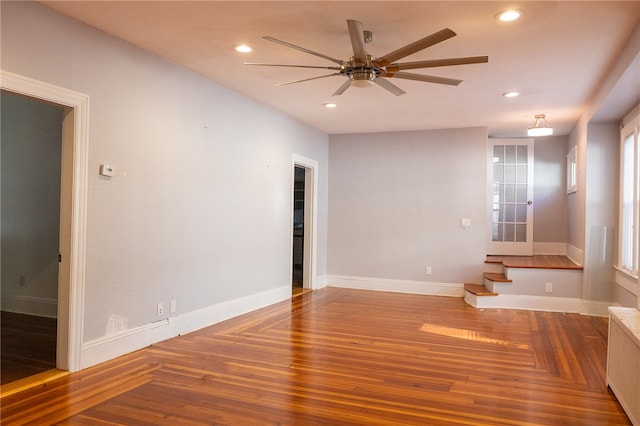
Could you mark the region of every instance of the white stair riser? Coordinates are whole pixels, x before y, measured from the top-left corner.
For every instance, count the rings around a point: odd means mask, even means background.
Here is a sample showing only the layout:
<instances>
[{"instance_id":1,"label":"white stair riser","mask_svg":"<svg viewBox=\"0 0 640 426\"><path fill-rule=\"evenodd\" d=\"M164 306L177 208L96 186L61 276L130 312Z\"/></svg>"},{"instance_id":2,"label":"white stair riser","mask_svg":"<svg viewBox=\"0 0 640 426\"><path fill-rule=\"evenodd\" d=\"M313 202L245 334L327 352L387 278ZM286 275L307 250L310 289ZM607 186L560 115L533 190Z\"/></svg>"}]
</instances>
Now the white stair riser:
<instances>
[{"instance_id":1,"label":"white stair riser","mask_svg":"<svg viewBox=\"0 0 640 426\"><path fill-rule=\"evenodd\" d=\"M507 276L513 281L508 287L504 287L504 294L573 298L582 298L582 270L543 269L525 268L505 268ZM546 289L546 283L552 283L552 292L547 294Z\"/></svg>"},{"instance_id":2,"label":"white stair riser","mask_svg":"<svg viewBox=\"0 0 640 426\"><path fill-rule=\"evenodd\" d=\"M500 294L503 293L508 293L512 283L508 282L504 282L494 281L484 278L483 283L486 288L491 292Z\"/></svg>"}]
</instances>

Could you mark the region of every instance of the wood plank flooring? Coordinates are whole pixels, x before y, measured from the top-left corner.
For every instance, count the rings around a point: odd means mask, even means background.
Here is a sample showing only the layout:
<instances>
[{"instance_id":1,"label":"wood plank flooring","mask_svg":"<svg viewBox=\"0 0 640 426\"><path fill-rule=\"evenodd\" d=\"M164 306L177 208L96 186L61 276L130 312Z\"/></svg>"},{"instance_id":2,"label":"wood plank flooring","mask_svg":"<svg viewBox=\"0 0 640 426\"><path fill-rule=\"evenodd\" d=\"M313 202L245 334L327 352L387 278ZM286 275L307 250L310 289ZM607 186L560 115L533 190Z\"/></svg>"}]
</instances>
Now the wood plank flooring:
<instances>
[{"instance_id":1,"label":"wood plank flooring","mask_svg":"<svg viewBox=\"0 0 640 426\"><path fill-rule=\"evenodd\" d=\"M56 368L56 355L57 323L56 318L48 318L2 311L0 318L1 341L0 352L0 364L1 368L0 381L2 385L36 374Z\"/></svg>"},{"instance_id":2,"label":"wood plank flooring","mask_svg":"<svg viewBox=\"0 0 640 426\"><path fill-rule=\"evenodd\" d=\"M631 424L605 383L607 319L570 314L509 310L478 310L464 304L463 299L330 288L306 293L286 301L165 342L2 399L2 424L119 425L532 425L627 425Z\"/></svg>"},{"instance_id":3,"label":"wood plank flooring","mask_svg":"<svg viewBox=\"0 0 640 426\"><path fill-rule=\"evenodd\" d=\"M571 261L567 256L557 255L544 255L522 256L506 256L488 255L486 259L486 263L501 263L510 268L532 268L555 269L572 269L581 270L584 268Z\"/></svg>"}]
</instances>

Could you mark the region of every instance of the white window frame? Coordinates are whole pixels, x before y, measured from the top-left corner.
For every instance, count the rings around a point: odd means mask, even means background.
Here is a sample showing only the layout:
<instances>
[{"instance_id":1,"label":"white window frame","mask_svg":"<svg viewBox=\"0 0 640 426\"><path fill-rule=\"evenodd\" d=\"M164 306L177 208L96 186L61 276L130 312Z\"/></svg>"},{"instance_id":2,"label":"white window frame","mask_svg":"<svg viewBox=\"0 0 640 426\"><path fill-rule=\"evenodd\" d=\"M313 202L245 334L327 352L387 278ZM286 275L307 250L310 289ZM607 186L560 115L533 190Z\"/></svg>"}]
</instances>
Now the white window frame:
<instances>
[{"instance_id":1,"label":"white window frame","mask_svg":"<svg viewBox=\"0 0 640 426\"><path fill-rule=\"evenodd\" d=\"M574 146L567 155L567 194L573 193L577 191L577 158L576 147Z\"/></svg>"},{"instance_id":2,"label":"white window frame","mask_svg":"<svg viewBox=\"0 0 640 426\"><path fill-rule=\"evenodd\" d=\"M640 241L640 111L628 118L621 128L620 149L620 185L619 208L619 245L617 265L616 269L626 275L622 281L626 281L630 278L634 278L637 283L638 278ZM623 227L625 220L625 193L631 196L631 233L627 234L628 228ZM632 137L632 170L625 170L625 148L625 142ZM629 191L625 191L625 172L632 174L630 179L632 187ZM625 249L625 244L630 244L630 248Z\"/></svg>"}]
</instances>

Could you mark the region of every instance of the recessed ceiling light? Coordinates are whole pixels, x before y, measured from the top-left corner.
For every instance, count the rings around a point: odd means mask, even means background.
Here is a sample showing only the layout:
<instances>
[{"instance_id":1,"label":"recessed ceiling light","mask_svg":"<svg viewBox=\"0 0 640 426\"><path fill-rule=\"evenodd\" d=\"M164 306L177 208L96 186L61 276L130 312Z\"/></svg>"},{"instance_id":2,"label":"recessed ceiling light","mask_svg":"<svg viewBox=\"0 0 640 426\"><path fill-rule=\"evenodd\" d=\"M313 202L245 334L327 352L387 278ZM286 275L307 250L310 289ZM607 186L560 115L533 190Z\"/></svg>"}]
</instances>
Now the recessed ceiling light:
<instances>
[{"instance_id":1,"label":"recessed ceiling light","mask_svg":"<svg viewBox=\"0 0 640 426\"><path fill-rule=\"evenodd\" d=\"M327 108L336 108L337 106L337 104L335 103L324 103L323 105Z\"/></svg>"},{"instance_id":2,"label":"recessed ceiling light","mask_svg":"<svg viewBox=\"0 0 640 426\"><path fill-rule=\"evenodd\" d=\"M246 45L237 45L235 49L237 52L246 53L250 52L253 50L250 46Z\"/></svg>"},{"instance_id":3,"label":"recessed ceiling light","mask_svg":"<svg viewBox=\"0 0 640 426\"><path fill-rule=\"evenodd\" d=\"M516 20L521 17L524 13L522 10L510 9L511 10L506 10L501 12L496 15L496 18L504 22L508 22Z\"/></svg>"},{"instance_id":4,"label":"recessed ceiling light","mask_svg":"<svg viewBox=\"0 0 640 426\"><path fill-rule=\"evenodd\" d=\"M515 91L510 91L502 94L503 97L512 98L512 97L516 97L520 95L520 93Z\"/></svg>"}]
</instances>

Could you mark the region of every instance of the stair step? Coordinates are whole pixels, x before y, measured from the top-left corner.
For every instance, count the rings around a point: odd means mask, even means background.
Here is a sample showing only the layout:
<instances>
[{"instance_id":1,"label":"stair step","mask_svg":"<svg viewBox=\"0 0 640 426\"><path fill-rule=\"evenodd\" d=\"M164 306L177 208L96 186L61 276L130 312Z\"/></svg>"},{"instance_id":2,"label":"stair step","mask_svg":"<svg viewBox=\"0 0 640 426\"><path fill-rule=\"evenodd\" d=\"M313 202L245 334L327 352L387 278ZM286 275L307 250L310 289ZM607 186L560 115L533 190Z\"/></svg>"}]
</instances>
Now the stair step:
<instances>
[{"instance_id":1,"label":"stair step","mask_svg":"<svg viewBox=\"0 0 640 426\"><path fill-rule=\"evenodd\" d=\"M505 274L503 273L496 273L486 272L482 274L486 279L494 282L512 282L512 280L507 278Z\"/></svg>"},{"instance_id":2,"label":"stair step","mask_svg":"<svg viewBox=\"0 0 640 426\"><path fill-rule=\"evenodd\" d=\"M560 269L581 270L584 268L577 264L565 255L544 255L522 256L509 256L487 255L486 258L485 263L490 264L501 264L506 267L511 268L545 269Z\"/></svg>"},{"instance_id":3,"label":"stair step","mask_svg":"<svg viewBox=\"0 0 640 426\"><path fill-rule=\"evenodd\" d=\"M499 293L494 293L488 290L485 286L476 284L466 283L465 282L464 287L465 291L469 292L477 296L497 296L498 294Z\"/></svg>"}]
</instances>

